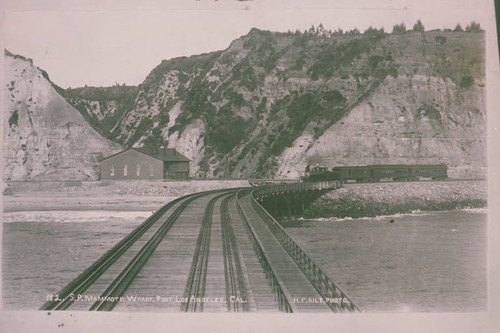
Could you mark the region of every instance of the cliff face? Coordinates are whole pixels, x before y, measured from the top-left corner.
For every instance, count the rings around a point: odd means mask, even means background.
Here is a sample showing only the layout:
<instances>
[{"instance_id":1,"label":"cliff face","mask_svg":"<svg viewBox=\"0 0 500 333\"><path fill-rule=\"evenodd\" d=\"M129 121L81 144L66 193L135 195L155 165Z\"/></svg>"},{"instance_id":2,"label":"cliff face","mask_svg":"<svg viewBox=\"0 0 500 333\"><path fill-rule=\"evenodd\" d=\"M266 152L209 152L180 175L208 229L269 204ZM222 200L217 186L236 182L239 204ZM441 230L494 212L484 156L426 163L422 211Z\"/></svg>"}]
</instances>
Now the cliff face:
<instances>
[{"instance_id":1,"label":"cliff face","mask_svg":"<svg viewBox=\"0 0 500 333\"><path fill-rule=\"evenodd\" d=\"M402 75L396 78L388 77L378 89L368 98L350 111L350 113L328 129L315 140L312 134L304 133L278 159L278 176L290 175L299 176L307 164L336 165L444 163L450 166L449 176L462 178L483 177L485 173L486 150L485 145L485 107L483 99L476 99L483 94L481 87L477 85L466 90L459 89L451 80L434 77L430 78L420 75L409 77ZM308 150L303 150L300 146L308 146Z\"/></svg>"},{"instance_id":2,"label":"cliff face","mask_svg":"<svg viewBox=\"0 0 500 333\"><path fill-rule=\"evenodd\" d=\"M162 61L136 90L128 92L126 102L120 96L97 101L67 91L65 97L89 119L112 120L95 122L102 134L126 146L163 145L176 149L192 160L192 177L268 177L295 178L302 175L307 164L340 165L403 163L447 163L452 177L484 176L485 163L484 38L483 33L449 32L408 32L400 34L384 34L379 31L361 34L327 36L297 33L274 33L252 29L249 34L236 40L225 50L202 55Z\"/></svg>"},{"instance_id":3,"label":"cliff face","mask_svg":"<svg viewBox=\"0 0 500 333\"><path fill-rule=\"evenodd\" d=\"M32 65L31 61L19 56L14 56L6 52L5 61L5 102L3 144L4 171L2 179L15 181L38 180L85 180L98 178L99 165L98 160L104 156L111 154L120 150L120 146L104 138L88 125L79 112L75 109L57 92L62 90L50 82L46 73Z\"/></svg>"}]
</instances>

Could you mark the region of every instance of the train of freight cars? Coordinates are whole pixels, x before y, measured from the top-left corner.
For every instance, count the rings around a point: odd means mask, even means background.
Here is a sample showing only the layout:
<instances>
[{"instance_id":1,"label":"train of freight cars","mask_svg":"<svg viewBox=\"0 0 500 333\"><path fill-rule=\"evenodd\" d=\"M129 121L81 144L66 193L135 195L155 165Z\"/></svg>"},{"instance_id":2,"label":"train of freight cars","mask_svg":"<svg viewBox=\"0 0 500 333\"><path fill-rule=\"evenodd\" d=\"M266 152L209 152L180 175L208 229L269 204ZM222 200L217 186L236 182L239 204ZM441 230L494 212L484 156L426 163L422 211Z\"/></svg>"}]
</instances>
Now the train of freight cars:
<instances>
[{"instance_id":1,"label":"train of freight cars","mask_svg":"<svg viewBox=\"0 0 500 333\"><path fill-rule=\"evenodd\" d=\"M444 164L437 164L435 165L377 165L355 166L349 166L335 167L331 169L324 167L317 166L306 169L306 175L303 181L312 181L339 180L343 182L351 181L360 182L377 182L381 180L406 181L415 181L423 178L437 180L447 179L447 166Z\"/></svg>"}]
</instances>

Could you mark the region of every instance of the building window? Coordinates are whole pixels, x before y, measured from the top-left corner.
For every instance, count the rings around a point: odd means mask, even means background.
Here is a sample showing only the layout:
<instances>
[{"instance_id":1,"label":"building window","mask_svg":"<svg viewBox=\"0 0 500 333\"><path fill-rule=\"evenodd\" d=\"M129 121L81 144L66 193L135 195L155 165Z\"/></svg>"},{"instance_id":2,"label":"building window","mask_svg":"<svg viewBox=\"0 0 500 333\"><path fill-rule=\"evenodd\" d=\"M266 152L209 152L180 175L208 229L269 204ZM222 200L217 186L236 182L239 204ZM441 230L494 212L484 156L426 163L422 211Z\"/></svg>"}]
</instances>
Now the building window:
<instances>
[{"instance_id":1,"label":"building window","mask_svg":"<svg viewBox=\"0 0 500 333\"><path fill-rule=\"evenodd\" d=\"M110 169L110 176L113 177L115 172L114 168L114 164Z\"/></svg>"},{"instance_id":2,"label":"building window","mask_svg":"<svg viewBox=\"0 0 500 333\"><path fill-rule=\"evenodd\" d=\"M128 169L127 165L124 165L123 172L123 176L127 176L128 174Z\"/></svg>"},{"instance_id":3,"label":"building window","mask_svg":"<svg viewBox=\"0 0 500 333\"><path fill-rule=\"evenodd\" d=\"M136 176L140 176L140 166L138 163L136 166Z\"/></svg>"},{"instance_id":4,"label":"building window","mask_svg":"<svg viewBox=\"0 0 500 333\"><path fill-rule=\"evenodd\" d=\"M153 177L154 173L153 175L153 165L150 165L149 168L149 176L152 177Z\"/></svg>"}]
</instances>

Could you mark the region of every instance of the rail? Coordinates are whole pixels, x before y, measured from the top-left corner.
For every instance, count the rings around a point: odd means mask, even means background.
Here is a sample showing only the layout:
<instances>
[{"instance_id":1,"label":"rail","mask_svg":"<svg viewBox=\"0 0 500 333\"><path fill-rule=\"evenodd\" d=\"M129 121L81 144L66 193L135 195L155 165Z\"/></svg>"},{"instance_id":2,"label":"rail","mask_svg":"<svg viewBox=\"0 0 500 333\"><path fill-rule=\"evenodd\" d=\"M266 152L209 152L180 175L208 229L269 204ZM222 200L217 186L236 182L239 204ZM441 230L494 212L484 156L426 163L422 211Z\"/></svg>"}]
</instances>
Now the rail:
<instances>
[{"instance_id":1,"label":"rail","mask_svg":"<svg viewBox=\"0 0 500 333\"><path fill-rule=\"evenodd\" d=\"M196 298L203 298L205 295L205 291L209 254L211 233L212 221L212 215L215 203L218 200L229 193L223 193L212 198L206 206L201 225L201 228L194 253L191 267L184 293L184 297L187 301L181 304L181 311L188 312L203 311L203 302L197 302Z\"/></svg>"},{"instance_id":2,"label":"rail","mask_svg":"<svg viewBox=\"0 0 500 333\"><path fill-rule=\"evenodd\" d=\"M331 182L326 182L285 185L266 186L262 188L256 189L251 192L252 205L261 218L266 222L272 232L294 260L314 287L320 294L323 298L325 302L334 312L347 311L361 311L350 299L332 280L307 254L288 234L280 224L256 201L257 196L284 191L296 190L300 188L303 190L322 189L326 188L335 189L341 185L337 180ZM302 187L297 185L303 185Z\"/></svg>"},{"instance_id":3,"label":"rail","mask_svg":"<svg viewBox=\"0 0 500 333\"><path fill-rule=\"evenodd\" d=\"M206 192L198 196L190 196L188 199L181 203L149 240L141 249L121 272L93 305L89 310L104 311L111 311L118 302L123 294L147 261L151 255L175 222L179 216L191 202L204 195L208 195Z\"/></svg>"},{"instance_id":4,"label":"rail","mask_svg":"<svg viewBox=\"0 0 500 333\"><path fill-rule=\"evenodd\" d=\"M161 216L172 207L179 202L186 199L203 195L211 191L206 192L196 193L173 200L159 209L123 239L114 246L102 256L87 269L60 291L58 295L59 300L46 302L40 309L43 310L65 310L75 301L75 295L82 293L96 280L128 249L153 225L154 225Z\"/></svg>"},{"instance_id":5,"label":"rail","mask_svg":"<svg viewBox=\"0 0 500 333\"><path fill-rule=\"evenodd\" d=\"M296 312L296 308L294 304L290 302L292 298L283 282L277 277L275 272L269 262L265 251L253 228L248 222L248 218L241 206L239 199L242 195L251 195L250 191L246 190L242 190L237 194L236 199L238 211L248 232L255 251L260 263L267 277L270 281L276 297L280 311L287 312Z\"/></svg>"},{"instance_id":6,"label":"rail","mask_svg":"<svg viewBox=\"0 0 500 333\"><path fill-rule=\"evenodd\" d=\"M226 300L229 300L232 295L237 295L244 299L248 298L247 292L243 277L242 265L240 259L241 254L236 239L229 212L229 201L234 199L235 195L229 195L221 202L221 219L224 265L225 271L226 293ZM237 302L227 302L227 310L237 312L241 308L242 311L246 312L250 310L248 303L249 302L241 304Z\"/></svg>"},{"instance_id":7,"label":"rail","mask_svg":"<svg viewBox=\"0 0 500 333\"><path fill-rule=\"evenodd\" d=\"M200 234L198 239L188 280L184 291L187 299L191 299L192 293L196 298L204 296L209 251L212 213L216 201L225 196L221 204L221 219L223 251L227 292L234 295L239 294L245 300L246 291L238 249L228 210L229 199L234 198L237 211L241 218L261 266L270 283L280 311L287 312L298 312L290 293L278 272L270 263L270 255L257 235L260 227L252 224L255 213L265 222L265 228L269 229L321 296L332 311L360 311L349 298L288 234L285 230L256 200L269 194L278 194L292 191L329 190L342 186L339 181L324 181L312 183L277 184L255 188L243 188L207 191L193 194L179 198L162 207L70 283L60 292L58 301L48 302L42 306L41 310L64 310L70 306L77 295L85 291L93 283L126 251L156 223L161 219L161 224L146 244L136 253L132 253L133 258L120 272L89 310L108 311L112 310L184 209L193 201L208 194L214 194L205 208ZM180 306L182 311L203 311L203 305L188 302ZM164 220L160 218L172 208L170 216ZM239 311L239 305L227 308L231 311ZM242 305L240 310L249 311L248 305Z\"/></svg>"}]
</instances>

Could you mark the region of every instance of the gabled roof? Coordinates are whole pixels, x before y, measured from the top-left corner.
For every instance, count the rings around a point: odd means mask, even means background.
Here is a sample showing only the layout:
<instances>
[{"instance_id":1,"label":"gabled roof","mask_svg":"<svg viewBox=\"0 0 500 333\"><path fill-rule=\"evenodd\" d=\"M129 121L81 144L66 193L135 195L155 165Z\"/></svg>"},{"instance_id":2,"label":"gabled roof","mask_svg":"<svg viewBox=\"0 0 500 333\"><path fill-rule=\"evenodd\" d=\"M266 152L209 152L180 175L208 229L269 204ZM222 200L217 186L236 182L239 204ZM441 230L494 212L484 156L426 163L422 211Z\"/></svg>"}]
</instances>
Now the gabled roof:
<instances>
[{"instance_id":1,"label":"gabled roof","mask_svg":"<svg viewBox=\"0 0 500 333\"><path fill-rule=\"evenodd\" d=\"M131 148L140 152L157 159L168 162L190 162L189 159L172 148L159 148L155 149L135 148Z\"/></svg>"},{"instance_id":2,"label":"gabled roof","mask_svg":"<svg viewBox=\"0 0 500 333\"><path fill-rule=\"evenodd\" d=\"M130 148L117 153L107 157L101 160L102 161L106 160L110 158L123 153L130 150L134 150L141 153L162 161L167 162L190 162L189 159L172 148L159 148L155 150L154 149L136 148Z\"/></svg>"}]
</instances>

